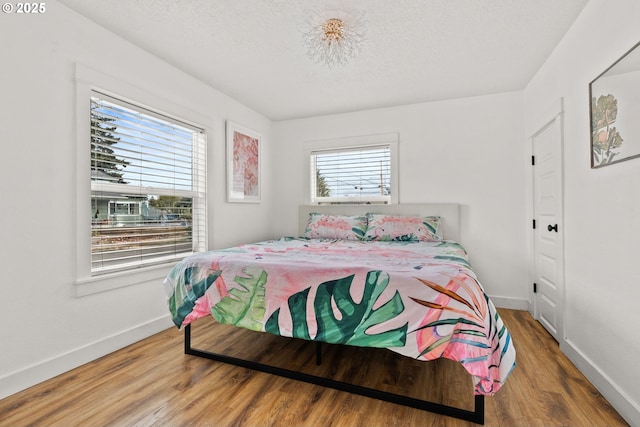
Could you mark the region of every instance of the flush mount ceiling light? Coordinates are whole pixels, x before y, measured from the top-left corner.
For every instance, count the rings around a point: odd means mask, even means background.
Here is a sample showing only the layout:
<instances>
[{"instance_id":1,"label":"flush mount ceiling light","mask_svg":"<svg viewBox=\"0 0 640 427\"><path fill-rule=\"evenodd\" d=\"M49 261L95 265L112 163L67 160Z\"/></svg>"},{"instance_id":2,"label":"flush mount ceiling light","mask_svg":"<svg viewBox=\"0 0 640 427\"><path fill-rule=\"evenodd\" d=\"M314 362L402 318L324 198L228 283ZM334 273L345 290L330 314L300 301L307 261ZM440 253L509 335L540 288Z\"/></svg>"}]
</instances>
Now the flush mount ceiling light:
<instances>
[{"instance_id":1,"label":"flush mount ceiling light","mask_svg":"<svg viewBox=\"0 0 640 427\"><path fill-rule=\"evenodd\" d=\"M359 52L366 35L362 20L362 15L353 14L342 11L330 11L322 13L314 13L308 23L303 35L308 55L313 61L330 67L334 65L344 65Z\"/></svg>"}]
</instances>

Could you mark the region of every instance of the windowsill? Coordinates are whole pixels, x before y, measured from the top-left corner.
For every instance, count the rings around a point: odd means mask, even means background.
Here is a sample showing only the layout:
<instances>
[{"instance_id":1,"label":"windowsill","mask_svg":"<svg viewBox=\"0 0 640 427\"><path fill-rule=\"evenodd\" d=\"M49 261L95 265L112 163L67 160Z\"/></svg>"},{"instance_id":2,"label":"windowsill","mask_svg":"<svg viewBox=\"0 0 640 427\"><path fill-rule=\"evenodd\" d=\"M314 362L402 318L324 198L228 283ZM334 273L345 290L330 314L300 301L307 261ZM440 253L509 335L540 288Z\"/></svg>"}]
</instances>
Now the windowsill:
<instances>
[{"instance_id":1,"label":"windowsill","mask_svg":"<svg viewBox=\"0 0 640 427\"><path fill-rule=\"evenodd\" d=\"M76 280L73 287L74 296L81 297L111 290L125 287L152 281L156 281L161 282L166 276L177 261L161 264L138 268L139 269L122 271Z\"/></svg>"}]
</instances>

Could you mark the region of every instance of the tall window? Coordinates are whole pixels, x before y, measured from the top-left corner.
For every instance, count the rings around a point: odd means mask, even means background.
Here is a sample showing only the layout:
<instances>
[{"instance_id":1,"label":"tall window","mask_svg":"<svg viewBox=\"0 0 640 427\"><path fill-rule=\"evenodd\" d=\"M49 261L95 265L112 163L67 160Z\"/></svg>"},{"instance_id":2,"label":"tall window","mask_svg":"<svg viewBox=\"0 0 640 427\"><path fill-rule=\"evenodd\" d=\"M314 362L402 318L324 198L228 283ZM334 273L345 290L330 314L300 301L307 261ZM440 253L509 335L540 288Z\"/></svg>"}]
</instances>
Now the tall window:
<instances>
[{"instance_id":1,"label":"tall window","mask_svg":"<svg viewBox=\"0 0 640 427\"><path fill-rule=\"evenodd\" d=\"M390 203L392 191L391 182L391 148L388 144L372 146L326 149L311 151L311 189L312 203L323 204L350 203Z\"/></svg>"},{"instance_id":2,"label":"tall window","mask_svg":"<svg viewBox=\"0 0 640 427\"><path fill-rule=\"evenodd\" d=\"M91 98L91 253L91 275L150 265L174 260L189 253L205 250L205 168L206 136L204 131L188 124L94 91Z\"/></svg>"}]
</instances>

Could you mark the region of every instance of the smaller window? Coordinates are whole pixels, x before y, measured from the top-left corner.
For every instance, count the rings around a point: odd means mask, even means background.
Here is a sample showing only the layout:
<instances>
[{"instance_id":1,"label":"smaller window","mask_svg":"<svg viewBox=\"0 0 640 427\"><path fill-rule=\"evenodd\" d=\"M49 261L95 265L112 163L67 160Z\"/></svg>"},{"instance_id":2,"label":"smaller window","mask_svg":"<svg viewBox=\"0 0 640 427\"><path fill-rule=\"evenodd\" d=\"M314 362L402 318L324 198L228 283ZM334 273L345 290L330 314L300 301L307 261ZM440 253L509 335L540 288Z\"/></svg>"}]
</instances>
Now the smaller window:
<instances>
[{"instance_id":1,"label":"smaller window","mask_svg":"<svg viewBox=\"0 0 640 427\"><path fill-rule=\"evenodd\" d=\"M397 134L367 136L309 143L307 151L310 161L310 198L312 204L357 204L372 203L383 204L394 203L397 199L395 195L396 190L394 160L397 147Z\"/></svg>"}]
</instances>

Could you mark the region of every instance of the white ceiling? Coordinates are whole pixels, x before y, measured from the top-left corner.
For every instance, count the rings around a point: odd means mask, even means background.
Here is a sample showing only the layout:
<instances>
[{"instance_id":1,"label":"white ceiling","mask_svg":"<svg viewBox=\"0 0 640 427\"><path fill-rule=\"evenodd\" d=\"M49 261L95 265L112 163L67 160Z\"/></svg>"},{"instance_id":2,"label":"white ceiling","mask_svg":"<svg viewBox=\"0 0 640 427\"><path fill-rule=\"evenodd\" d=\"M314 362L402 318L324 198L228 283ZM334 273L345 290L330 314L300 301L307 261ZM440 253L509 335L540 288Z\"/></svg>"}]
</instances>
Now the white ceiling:
<instances>
[{"instance_id":1,"label":"white ceiling","mask_svg":"<svg viewBox=\"0 0 640 427\"><path fill-rule=\"evenodd\" d=\"M204 82L274 120L278 120L504 92L523 89L546 59L578 16L588 0L196 0L58 0L65 5ZM349 11L363 12L367 35L361 53L344 67L327 67L313 62L307 57L301 34L306 22L313 13L345 8Z\"/></svg>"}]
</instances>

